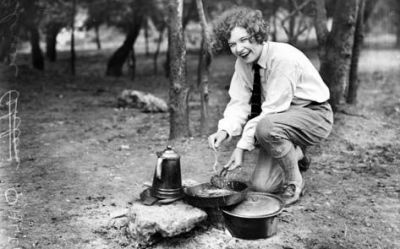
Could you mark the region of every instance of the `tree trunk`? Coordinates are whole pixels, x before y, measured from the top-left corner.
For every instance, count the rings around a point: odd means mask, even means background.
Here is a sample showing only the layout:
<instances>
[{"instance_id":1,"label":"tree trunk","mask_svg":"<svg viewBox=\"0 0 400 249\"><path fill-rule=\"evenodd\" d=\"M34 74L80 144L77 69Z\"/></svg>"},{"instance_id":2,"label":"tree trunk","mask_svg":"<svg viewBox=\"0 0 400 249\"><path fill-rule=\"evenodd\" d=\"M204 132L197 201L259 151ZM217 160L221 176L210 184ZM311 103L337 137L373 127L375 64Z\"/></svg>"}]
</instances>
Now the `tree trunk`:
<instances>
[{"instance_id":1,"label":"tree trunk","mask_svg":"<svg viewBox=\"0 0 400 249\"><path fill-rule=\"evenodd\" d=\"M49 28L46 33L46 57L52 62L56 61L57 57L56 45L57 43L57 36L59 32L59 29L57 28Z\"/></svg>"},{"instance_id":2,"label":"tree trunk","mask_svg":"<svg viewBox=\"0 0 400 249\"><path fill-rule=\"evenodd\" d=\"M355 29L354 42L352 53L350 72L349 83L346 102L350 104L354 104L357 103L357 93L359 84L358 75L358 64L362 46L364 39L364 20L365 0L359 0L359 5L358 9L356 25Z\"/></svg>"},{"instance_id":3,"label":"tree trunk","mask_svg":"<svg viewBox=\"0 0 400 249\"><path fill-rule=\"evenodd\" d=\"M190 20L190 18L192 14L196 9L196 0L191 0L190 4L187 9L186 15L183 18L182 24L183 28L183 32L184 31L186 27Z\"/></svg>"},{"instance_id":4,"label":"tree trunk","mask_svg":"<svg viewBox=\"0 0 400 249\"><path fill-rule=\"evenodd\" d=\"M20 22L19 20L20 4L16 1L7 0L9 1L0 1L0 15L2 18L0 25L0 64L9 65L15 65L15 60L17 41L17 35Z\"/></svg>"},{"instance_id":5,"label":"tree trunk","mask_svg":"<svg viewBox=\"0 0 400 249\"><path fill-rule=\"evenodd\" d=\"M396 47L399 48L400 48L400 26L397 26L396 39Z\"/></svg>"},{"instance_id":6,"label":"tree trunk","mask_svg":"<svg viewBox=\"0 0 400 249\"><path fill-rule=\"evenodd\" d=\"M75 62L76 58L75 51L75 41L74 37L75 27L75 22L76 4L76 0L73 0L72 3L71 23L71 36L70 49L70 53L71 57L70 60L70 64L71 74L74 75L75 75Z\"/></svg>"},{"instance_id":7,"label":"tree trunk","mask_svg":"<svg viewBox=\"0 0 400 249\"><path fill-rule=\"evenodd\" d=\"M106 75L111 76L121 76L122 74L122 69L123 65L128 57L132 47L133 47L140 30L140 27L135 26L129 31L123 44L112 56L109 60L107 67L107 70Z\"/></svg>"},{"instance_id":8,"label":"tree trunk","mask_svg":"<svg viewBox=\"0 0 400 249\"><path fill-rule=\"evenodd\" d=\"M318 44L318 51L319 59L321 60L325 57L326 51L327 40L329 33L327 26L327 14L325 4L325 0L315 0L313 1L315 8L314 25L315 27Z\"/></svg>"},{"instance_id":9,"label":"tree trunk","mask_svg":"<svg viewBox=\"0 0 400 249\"><path fill-rule=\"evenodd\" d=\"M208 134L209 130L209 91L208 93L209 85L209 68L212 60L211 51L210 39L210 35L207 30L207 24L203 6L202 0L196 0L196 3L199 17L202 31L202 39L201 48L199 53L198 76L198 87L200 88L201 106L201 112L200 131L202 135Z\"/></svg>"},{"instance_id":10,"label":"tree trunk","mask_svg":"<svg viewBox=\"0 0 400 249\"><path fill-rule=\"evenodd\" d=\"M393 5L394 3L393 10L394 14L393 18L395 19L394 22L394 24L396 28L396 44L395 44L397 48L400 48L400 2L398 1L392 1Z\"/></svg>"},{"instance_id":11,"label":"tree trunk","mask_svg":"<svg viewBox=\"0 0 400 249\"><path fill-rule=\"evenodd\" d=\"M117 76L117 77L122 75L122 69L125 62L128 57L132 47L133 47L136 40L139 34L142 24L144 16L144 12L143 8L144 3L136 3L140 7L135 8L133 20L133 24L131 25L127 35L124 42L121 47L119 47L109 60L107 66L106 75L111 76Z\"/></svg>"},{"instance_id":12,"label":"tree trunk","mask_svg":"<svg viewBox=\"0 0 400 249\"><path fill-rule=\"evenodd\" d=\"M331 95L330 102L334 110L344 101L344 91L348 83L352 52L354 41L354 34L355 30L358 5L358 0L337 0L336 5L331 32L327 33L326 22L322 23L317 23L321 20L326 19L326 11L320 7L326 8L321 4L320 0L315 0L316 5L316 27L319 45L320 47L320 60L321 64L320 69L320 73L323 79L330 89Z\"/></svg>"},{"instance_id":13,"label":"tree trunk","mask_svg":"<svg viewBox=\"0 0 400 249\"><path fill-rule=\"evenodd\" d=\"M201 48L199 52L198 76L198 86L200 89L201 111L200 127L200 133L203 135L208 134L210 126L209 121L209 77L210 71L209 69L212 59L211 53L209 51L209 45L204 37L202 40Z\"/></svg>"},{"instance_id":14,"label":"tree trunk","mask_svg":"<svg viewBox=\"0 0 400 249\"><path fill-rule=\"evenodd\" d=\"M276 17L277 13L274 13L273 18L272 16L273 20L272 22L273 26L273 30L271 35L272 41L277 41L277 15Z\"/></svg>"},{"instance_id":15,"label":"tree trunk","mask_svg":"<svg viewBox=\"0 0 400 249\"><path fill-rule=\"evenodd\" d=\"M95 40L97 48L97 50L101 50L101 43L99 30L99 26L97 24L94 28L95 32Z\"/></svg>"},{"instance_id":16,"label":"tree trunk","mask_svg":"<svg viewBox=\"0 0 400 249\"><path fill-rule=\"evenodd\" d=\"M163 39L163 35L164 33L165 27L162 27L159 31L159 38L157 43L157 47L153 57L153 68L154 74L157 74L158 68L158 57L160 49L161 44Z\"/></svg>"},{"instance_id":17,"label":"tree trunk","mask_svg":"<svg viewBox=\"0 0 400 249\"><path fill-rule=\"evenodd\" d=\"M40 70L44 70L44 60L42 51L40 47L40 36L37 27L30 27L30 37L31 49L32 63L33 67Z\"/></svg>"},{"instance_id":18,"label":"tree trunk","mask_svg":"<svg viewBox=\"0 0 400 249\"><path fill-rule=\"evenodd\" d=\"M33 67L40 70L44 70L44 60L42 51L40 47L40 36L38 27L39 25L37 22L36 18L38 14L38 6L37 1L32 0L30 1L18 1L19 4L21 4L21 15L19 18L20 24L24 26L29 33L30 37L31 51L32 63Z\"/></svg>"},{"instance_id":19,"label":"tree trunk","mask_svg":"<svg viewBox=\"0 0 400 249\"><path fill-rule=\"evenodd\" d=\"M13 39L12 39L11 35L9 36L0 38L0 63L8 63L9 59L10 51L11 51L12 43Z\"/></svg>"},{"instance_id":20,"label":"tree trunk","mask_svg":"<svg viewBox=\"0 0 400 249\"><path fill-rule=\"evenodd\" d=\"M169 45L168 43L168 47L165 60L163 65L165 73L165 77L168 78L170 77L170 58Z\"/></svg>"},{"instance_id":21,"label":"tree trunk","mask_svg":"<svg viewBox=\"0 0 400 249\"><path fill-rule=\"evenodd\" d=\"M273 30L271 35L272 41L277 41L277 18L279 6L279 4L276 0L272 2L272 22Z\"/></svg>"},{"instance_id":22,"label":"tree trunk","mask_svg":"<svg viewBox=\"0 0 400 249\"><path fill-rule=\"evenodd\" d=\"M132 48L129 54L130 54L128 61L128 65L130 69L131 78L132 82L135 78L136 64L136 59L134 46L132 46Z\"/></svg>"},{"instance_id":23,"label":"tree trunk","mask_svg":"<svg viewBox=\"0 0 400 249\"><path fill-rule=\"evenodd\" d=\"M190 5L186 14L183 18L182 24L182 28L183 32L184 32L187 25L190 19L190 17L193 11L195 10L196 6L196 0L192 0L190 3ZM166 58L164 64L163 64L165 72L165 77L169 78L170 76L170 56L169 47L168 50L166 54Z\"/></svg>"},{"instance_id":24,"label":"tree trunk","mask_svg":"<svg viewBox=\"0 0 400 249\"><path fill-rule=\"evenodd\" d=\"M397 14L397 17L398 21L397 19L396 32L396 47L399 48L400 48L400 9ZM399 2L398 4L400 5Z\"/></svg>"},{"instance_id":25,"label":"tree trunk","mask_svg":"<svg viewBox=\"0 0 400 249\"><path fill-rule=\"evenodd\" d=\"M379 1L373 0L365 0L364 7L364 14L363 16L364 20L364 24L366 24L366 23L373 11L376 5ZM400 8L400 5L397 0L396 2Z\"/></svg>"},{"instance_id":26,"label":"tree trunk","mask_svg":"<svg viewBox=\"0 0 400 249\"><path fill-rule=\"evenodd\" d=\"M145 54L147 58L150 54L149 53L149 37L148 30L149 26L148 24L148 20L146 19L144 23L144 29L145 45Z\"/></svg>"},{"instance_id":27,"label":"tree trunk","mask_svg":"<svg viewBox=\"0 0 400 249\"><path fill-rule=\"evenodd\" d=\"M292 15L289 19L289 23L288 34L288 43L294 45L296 44L295 36L294 32L296 23L296 15ZM293 12L296 8L294 5L293 1L289 1L289 14Z\"/></svg>"},{"instance_id":28,"label":"tree trunk","mask_svg":"<svg viewBox=\"0 0 400 249\"><path fill-rule=\"evenodd\" d=\"M189 111L188 104L189 90L190 90L186 81L186 49L184 40L182 22L183 0L172 0L168 2L168 18L169 16L168 25L168 44L170 56L170 89L169 93L170 99L170 139L174 139L179 137L190 136L189 123Z\"/></svg>"}]
</instances>

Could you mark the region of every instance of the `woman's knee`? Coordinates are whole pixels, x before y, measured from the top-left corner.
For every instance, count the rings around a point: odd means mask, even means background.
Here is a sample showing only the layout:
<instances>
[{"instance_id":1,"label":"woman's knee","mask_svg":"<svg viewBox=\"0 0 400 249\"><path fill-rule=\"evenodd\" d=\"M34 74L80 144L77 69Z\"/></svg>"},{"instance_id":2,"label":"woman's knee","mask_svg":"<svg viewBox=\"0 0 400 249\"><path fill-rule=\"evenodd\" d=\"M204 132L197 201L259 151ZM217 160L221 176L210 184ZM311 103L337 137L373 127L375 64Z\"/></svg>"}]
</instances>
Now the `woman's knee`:
<instances>
[{"instance_id":1,"label":"woman's knee","mask_svg":"<svg viewBox=\"0 0 400 249\"><path fill-rule=\"evenodd\" d=\"M292 143L286 135L282 128L274 124L271 120L267 117L260 120L256 127L255 136L257 141L263 148L271 153L272 157L276 158L281 157L288 152Z\"/></svg>"},{"instance_id":2,"label":"woman's knee","mask_svg":"<svg viewBox=\"0 0 400 249\"><path fill-rule=\"evenodd\" d=\"M259 121L256 127L255 134L257 141L261 143L266 142L269 140L270 140L271 134L272 130L273 132L274 124L267 116Z\"/></svg>"}]
</instances>

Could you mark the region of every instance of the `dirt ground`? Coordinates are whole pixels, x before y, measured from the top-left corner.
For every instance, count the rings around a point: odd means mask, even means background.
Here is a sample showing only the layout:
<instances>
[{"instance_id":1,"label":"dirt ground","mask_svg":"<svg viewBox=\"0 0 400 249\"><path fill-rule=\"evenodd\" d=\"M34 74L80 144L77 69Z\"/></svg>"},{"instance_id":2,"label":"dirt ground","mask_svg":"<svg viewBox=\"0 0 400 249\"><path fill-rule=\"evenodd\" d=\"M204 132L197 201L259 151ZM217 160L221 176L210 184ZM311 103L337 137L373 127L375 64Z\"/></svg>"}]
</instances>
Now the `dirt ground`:
<instances>
[{"instance_id":1,"label":"dirt ground","mask_svg":"<svg viewBox=\"0 0 400 249\"><path fill-rule=\"evenodd\" d=\"M0 93L13 89L20 91L18 114L22 121L19 150L21 162L19 169L3 160L0 169L0 191L2 195L12 188L18 191L18 201L14 206L7 203L5 198L0 198L0 248L16 248L17 243L23 248L97 248L131 248L129 242L116 235L118 231L108 231L104 229L112 214L129 207L143 189L142 183L152 180L156 159L155 152L163 150L167 144L172 144L181 156L182 178L201 182L208 181L211 175L214 156L207 146L206 136L199 136L199 98L195 92L191 100L191 128L193 137L168 143L169 125L168 114L147 114L135 109L116 109L116 97L125 88L151 92L161 98L168 99L168 81L161 73L154 75L151 58L141 56L138 60L136 80L132 82L129 77L113 78L104 76L106 60L110 53L106 51L99 55L94 52L78 53L77 77L68 76L68 56L63 54L57 63L46 63L46 71L41 73L21 64L16 79L13 70L5 70L0 77ZM285 210L279 217L279 233L270 239L249 241L232 238L222 229L204 227L184 235L158 243L153 248L305 248L309 249L370 248L400 249L400 128L400 51L388 49L365 49L361 57L359 104L336 114L334 128L329 138L318 146L311 148L312 166L306 173L307 193L298 204ZM211 114L215 126L222 113L228 98L226 89L232 72L233 57L219 56L213 62L210 90ZM195 83L196 56L188 55L188 81ZM245 159L245 168L240 177L248 178L254 165L254 157L257 152L253 152ZM226 162L235 143L231 142L221 148L220 163ZM19 63L24 64L27 57L20 55ZM11 213L18 214L18 219L8 217Z\"/></svg>"}]
</instances>

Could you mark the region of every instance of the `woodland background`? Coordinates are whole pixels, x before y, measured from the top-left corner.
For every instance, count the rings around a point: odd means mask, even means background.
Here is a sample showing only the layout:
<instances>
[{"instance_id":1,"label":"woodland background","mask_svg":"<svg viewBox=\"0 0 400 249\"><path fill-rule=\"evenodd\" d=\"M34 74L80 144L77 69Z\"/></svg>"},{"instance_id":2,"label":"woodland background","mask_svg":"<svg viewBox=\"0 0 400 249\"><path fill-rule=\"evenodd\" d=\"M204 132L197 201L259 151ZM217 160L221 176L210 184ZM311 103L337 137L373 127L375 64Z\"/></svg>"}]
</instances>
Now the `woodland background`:
<instances>
[{"instance_id":1,"label":"woodland background","mask_svg":"<svg viewBox=\"0 0 400 249\"><path fill-rule=\"evenodd\" d=\"M127 208L143 189L142 182L151 181L156 161L155 153L171 143L182 157L182 178L207 182L213 173L214 156L207 146L206 137L213 132L228 100L227 91L234 64L234 56L211 49L212 33L208 32L213 20L224 10L233 5L242 5L260 9L270 22L271 40L289 42L303 51L320 71L331 92L331 103L335 109L335 124L330 138L308 151L313 160L310 170L305 174L308 192L299 204L281 214L278 235L269 240L243 241L232 238L220 229L207 227L154 246L162 248L399 248L400 219L399 184L400 63L400 9L398 1L390 0L367 1L363 0L210 1L106 0L86 1L2 0L0 4L0 95L12 89L19 92L17 114L20 118L18 157L8 161L7 107L1 106L0 141L0 193L15 188L19 201L11 206L4 197L0 202L0 248L15 248L17 244L23 248L123 248L135 245L119 229L106 226L111 214ZM170 105L167 113L142 112L140 108L121 107L116 100L124 89L141 90L163 99ZM246 179L250 176L257 150L246 157L244 171L231 173L229 177ZM235 144L234 140L221 148L219 160L221 164L227 160Z\"/></svg>"}]
</instances>

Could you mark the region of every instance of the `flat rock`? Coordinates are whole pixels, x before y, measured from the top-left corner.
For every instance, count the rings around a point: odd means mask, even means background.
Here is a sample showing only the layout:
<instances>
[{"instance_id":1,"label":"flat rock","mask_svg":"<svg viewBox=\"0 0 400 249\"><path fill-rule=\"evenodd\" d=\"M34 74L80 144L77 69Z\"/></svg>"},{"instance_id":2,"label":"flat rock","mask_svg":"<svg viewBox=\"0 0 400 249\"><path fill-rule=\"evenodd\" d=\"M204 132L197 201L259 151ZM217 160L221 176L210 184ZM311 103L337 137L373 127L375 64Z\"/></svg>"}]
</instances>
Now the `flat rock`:
<instances>
[{"instance_id":1,"label":"flat rock","mask_svg":"<svg viewBox=\"0 0 400 249\"><path fill-rule=\"evenodd\" d=\"M171 204L165 205L146 206L139 202L134 202L128 213L128 224L127 233L140 245L148 245L152 244L161 237L172 237L189 231L195 227L200 222L207 218L207 214L202 210L189 205L181 201L178 201Z\"/></svg>"}]
</instances>

